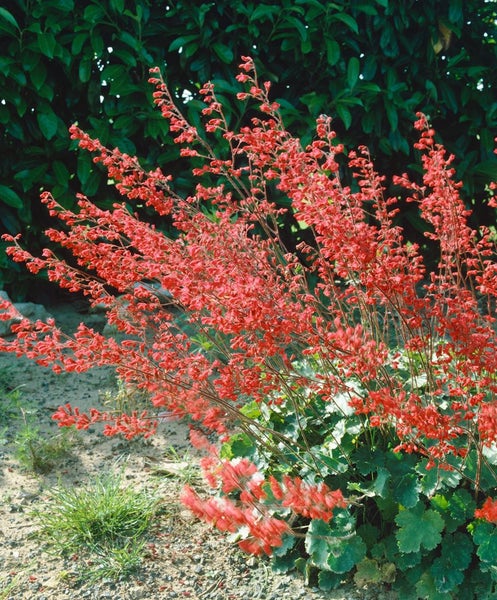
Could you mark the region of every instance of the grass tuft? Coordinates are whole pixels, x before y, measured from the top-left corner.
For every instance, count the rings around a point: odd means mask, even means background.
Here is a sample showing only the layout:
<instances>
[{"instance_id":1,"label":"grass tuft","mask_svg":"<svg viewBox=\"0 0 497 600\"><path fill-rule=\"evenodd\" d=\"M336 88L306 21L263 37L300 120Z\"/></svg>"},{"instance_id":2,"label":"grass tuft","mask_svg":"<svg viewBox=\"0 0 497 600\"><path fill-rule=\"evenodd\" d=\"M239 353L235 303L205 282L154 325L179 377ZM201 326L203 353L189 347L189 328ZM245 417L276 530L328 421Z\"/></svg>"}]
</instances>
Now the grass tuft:
<instances>
[{"instance_id":1,"label":"grass tuft","mask_svg":"<svg viewBox=\"0 0 497 600\"><path fill-rule=\"evenodd\" d=\"M38 427L32 425L25 420L23 427L19 430L15 438L15 443L16 449L15 453L16 457L24 468L35 473L45 474L51 471L54 467L57 461L69 455L73 447L78 441L77 431L72 428L64 428L54 435L48 436L43 435Z\"/></svg>"},{"instance_id":2,"label":"grass tuft","mask_svg":"<svg viewBox=\"0 0 497 600\"><path fill-rule=\"evenodd\" d=\"M78 554L83 564L82 575L86 578L108 578L117 579L129 574L137 569L141 562L143 553L145 536L151 526L158 507L158 500L149 492L123 487L122 470L118 473L112 473L101 476L92 483L77 489L60 486L50 492L48 504L44 510L35 512L35 516L41 526L40 533L48 542L49 549L65 557Z\"/></svg>"}]
</instances>

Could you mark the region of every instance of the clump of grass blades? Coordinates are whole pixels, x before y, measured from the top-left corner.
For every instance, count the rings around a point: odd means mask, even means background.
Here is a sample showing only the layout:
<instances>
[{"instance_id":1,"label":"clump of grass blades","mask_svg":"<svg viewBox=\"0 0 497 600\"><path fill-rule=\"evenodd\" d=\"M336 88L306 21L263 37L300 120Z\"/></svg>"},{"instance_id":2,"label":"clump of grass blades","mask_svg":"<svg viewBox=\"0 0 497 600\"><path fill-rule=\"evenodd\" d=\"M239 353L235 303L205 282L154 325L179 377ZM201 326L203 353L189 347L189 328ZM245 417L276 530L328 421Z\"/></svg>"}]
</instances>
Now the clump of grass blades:
<instances>
[{"instance_id":1,"label":"clump of grass blades","mask_svg":"<svg viewBox=\"0 0 497 600\"><path fill-rule=\"evenodd\" d=\"M0 425L11 426L12 421L19 412L21 403L21 391L20 387L13 389L9 389L3 379L2 371L0 371Z\"/></svg>"},{"instance_id":2,"label":"clump of grass blades","mask_svg":"<svg viewBox=\"0 0 497 600\"><path fill-rule=\"evenodd\" d=\"M54 467L56 462L62 458L68 456L78 439L76 431L72 428L65 429L54 435L47 437L40 432L39 428L30 424L25 420L24 425L17 434L15 440L16 450L15 454L21 465L30 471L43 474L50 472Z\"/></svg>"},{"instance_id":3,"label":"clump of grass blades","mask_svg":"<svg viewBox=\"0 0 497 600\"><path fill-rule=\"evenodd\" d=\"M122 471L98 477L93 483L76 489L63 486L57 487L50 492L49 502L44 510L35 512L35 516L41 526L40 533L48 542L48 550L66 557L76 553L81 559L82 566L81 574L86 579L111 578L116 579L128 575L139 567L142 558L146 534L150 528L158 507L158 501L153 495L146 491L123 487L122 482Z\"/></svg>"}]
</instances>

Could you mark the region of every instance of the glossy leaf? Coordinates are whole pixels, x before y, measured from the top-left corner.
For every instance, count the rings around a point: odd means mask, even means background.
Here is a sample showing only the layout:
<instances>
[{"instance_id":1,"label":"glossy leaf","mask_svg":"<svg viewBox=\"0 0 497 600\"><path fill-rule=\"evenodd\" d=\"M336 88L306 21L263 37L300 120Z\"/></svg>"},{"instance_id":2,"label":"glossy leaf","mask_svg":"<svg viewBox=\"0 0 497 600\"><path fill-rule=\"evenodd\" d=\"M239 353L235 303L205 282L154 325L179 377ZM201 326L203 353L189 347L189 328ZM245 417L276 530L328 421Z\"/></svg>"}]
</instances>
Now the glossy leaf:
<instances>
[{"instance_id":1,"label":"glossy leaf","mask_svg":"<svg viewBox=\"0 0 497 600\"><path fill-rule=\"evenodd\" d=\"M354 88L358 80L360 71L360 63L358 57L350 57L347 68L347 83L349 88L352 89Z\"/></svg>"},{"instance_id":2,"label":"glossy leaf","mask_svg":"<svg viewBox=\"0 0 497 600\"><path fill-rule=\"evenodd\" d=\"M58 118L52 110L45 108L45 112L39 112L36 116L39 127L43 135L47 140L51 140L57 132L58 126Z\"/></svg>"},{"instance_id":3,"label":"glossy leaf","mask_svg":"<svg viewBox=\"0 0 497 600\"><path fill-rule=\"evenodd\" d=\"M338 12L333 15L333 19L339 21L343 23L352 31L356 34L358 34L359 30L357 22L352 16L344 12Z\"/></svg>"},{"instance_id":4,"label":"glossy leaf","mask_svg":"<svg viewBox=\"0 0 497 600\"><path fill-rule=\"evenodd\" d=\"M2 29L8 32L20 31L19 26L14 16L4 7L0 7L0 30Z\"/></svg>"},{"instance_id":5,"label":"glossy leaf","mask_svg":"<svg viewBox=\"0 0 497 600\"><path fill-rule=\"evenodd\" d=\"M16 192L12 189L0 184L0 201L14 208L21 209L23 205L23 201Z\"/></svg>"},{"instance_id":6,"label":"glossy leaf","mask_svg":"<svg viewBox=\"0 0 497 600\"><path fill-rule=\"evenodd\" d=\"M41 51L44 55L51 59L54 57L54 53L57 42L54 36L51 32L45 32L39 34L38 39L38 44Z\"/></svg>"}]
</instances>

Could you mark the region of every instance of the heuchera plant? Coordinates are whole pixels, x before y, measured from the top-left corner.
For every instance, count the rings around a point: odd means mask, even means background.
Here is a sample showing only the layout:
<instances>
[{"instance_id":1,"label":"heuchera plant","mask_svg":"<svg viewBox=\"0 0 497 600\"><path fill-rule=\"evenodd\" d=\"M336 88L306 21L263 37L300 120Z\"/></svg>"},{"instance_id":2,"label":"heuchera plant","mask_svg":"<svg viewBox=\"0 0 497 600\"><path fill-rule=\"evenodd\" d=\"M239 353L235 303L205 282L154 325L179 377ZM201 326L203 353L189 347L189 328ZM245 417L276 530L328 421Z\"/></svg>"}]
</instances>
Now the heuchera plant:
<instances>
[{"instance_id":1,"label":"heuchera plant","mask_svg":"<svg viewBox=\"0 0 497 600\"><path fill-rule=\"evenodd\" d=\"M173 176L141 168L137 158L106 148L73 125L70 135L102 165L126 201L106 212L81 195L77 214L64 208L46 191L41 198L61 227L47 231L48 238L70 252L75 260L63 261L47 248L39 258L23 250L17 237L8 236L10 256L34 273L44 272L64 289L84 294L91 306L102 305L119 334L109 338L82 324L72 336L62 332L53 321L15 324L15 339L1 341L0 350L25 355L58 371L83 371L99 365L112 365L121 379L150 394L151 411L126 415L92 409L87 415L67 403L53 415L58 424L83 429L103 421L105 435L151 436L157 428L157 414L166 411L191 423L191 443L205 451L202 466L211 494L186 487L182 500L196 515L228 533L249 553L271 555L275 569L299 568L308 580L316 576L322 589L331 589L353 575L357 584L378 583L394 586L400 598L492 598L496 592L497 454L497 343L494 312L497 287L495 247L490 230L473 231L447 154L422 114L415 123L424 175L418 181L403 173L394 180L399 196L417 204L429 237L439 250L438 267L428 273L419 248L406 240L395 222L399 199L385 197L382 177L376 173L365 146L348 154L336 140L328 116L317 119L315 140L306 148L286 130L269 95L270 83L259 84L251 58L243 58L238 80L246 86L237 98L257 104L262 114L236 132L230 130L211 83L202 87L204 127L201 131L184 120L158 70L153 70L154 97L186 159L192 161L195 186L187 198L175 194ZM285 215L312 237L291 253L282 240L280 222ZM170 236L130 211L130 200L153 208L172 227ZM354 184L345 186L339 172L348 163ZM209 135L226 145L222 156L212 150ZM3 302L4 318L11 316L13 308Z\"/></svg>"}]
</instances>

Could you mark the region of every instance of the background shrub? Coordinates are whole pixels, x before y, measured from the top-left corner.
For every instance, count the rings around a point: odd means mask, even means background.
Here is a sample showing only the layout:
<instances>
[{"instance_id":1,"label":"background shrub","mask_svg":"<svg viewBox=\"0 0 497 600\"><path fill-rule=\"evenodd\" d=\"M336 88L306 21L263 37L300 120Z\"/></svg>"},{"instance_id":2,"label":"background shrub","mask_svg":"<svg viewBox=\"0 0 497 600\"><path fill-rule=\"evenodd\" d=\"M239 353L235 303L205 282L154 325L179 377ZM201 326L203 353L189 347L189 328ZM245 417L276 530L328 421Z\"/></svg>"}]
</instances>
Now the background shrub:
<instances>
[{"instance_id":1,"label":"background shrub","mask_svg":"<svg viewBox=\"0 0 497 600\"><path fill-rule=\"evenodd\" d=\"M272 80L285 122L291 131L309 141L314 118L322 112L336 117L335 128L348 149L367 142L381 172L388 176L413 159L411 124L417 109L429 115L446 148L461 158L457 175L464 180L464 198L474 206L473 223L494 223L480 199L497 166L492 150L497 119L496 84L495 3L476 0L442 3L432 0L421 2L355 1L283 0L279 3L221 0L216 3L108 0L104 2L64 0L9 0L0 6L0 156L0 219L2 230L12 233L22 232L30 248L37 248L48 218L37 200L42 189L50 189L65 206L72 207L75 190L97 198L101 207L117 198L105 175L85 153L75 154L66 129L75 122L104 143L140 157L145 166L168 164L176 176L176 187L185 191L193 184L168 134L168 124L152 109L146 79L150 65L166 66L168 82L177 98L182 98L192 119L198 109L200 81L215 80L220 97L237 90L232 67L242 54L254 56L262 78ZM18 298L29 293L32 280L0 254L0 284ZM403 207L402 220L417 240L425 227L413 206ZM226 114L234 128L242 117L243 107ZM286 227L288 237L302 235ZM35 295L40 298L40 280Z\"/></svg>"}]
</instances>

